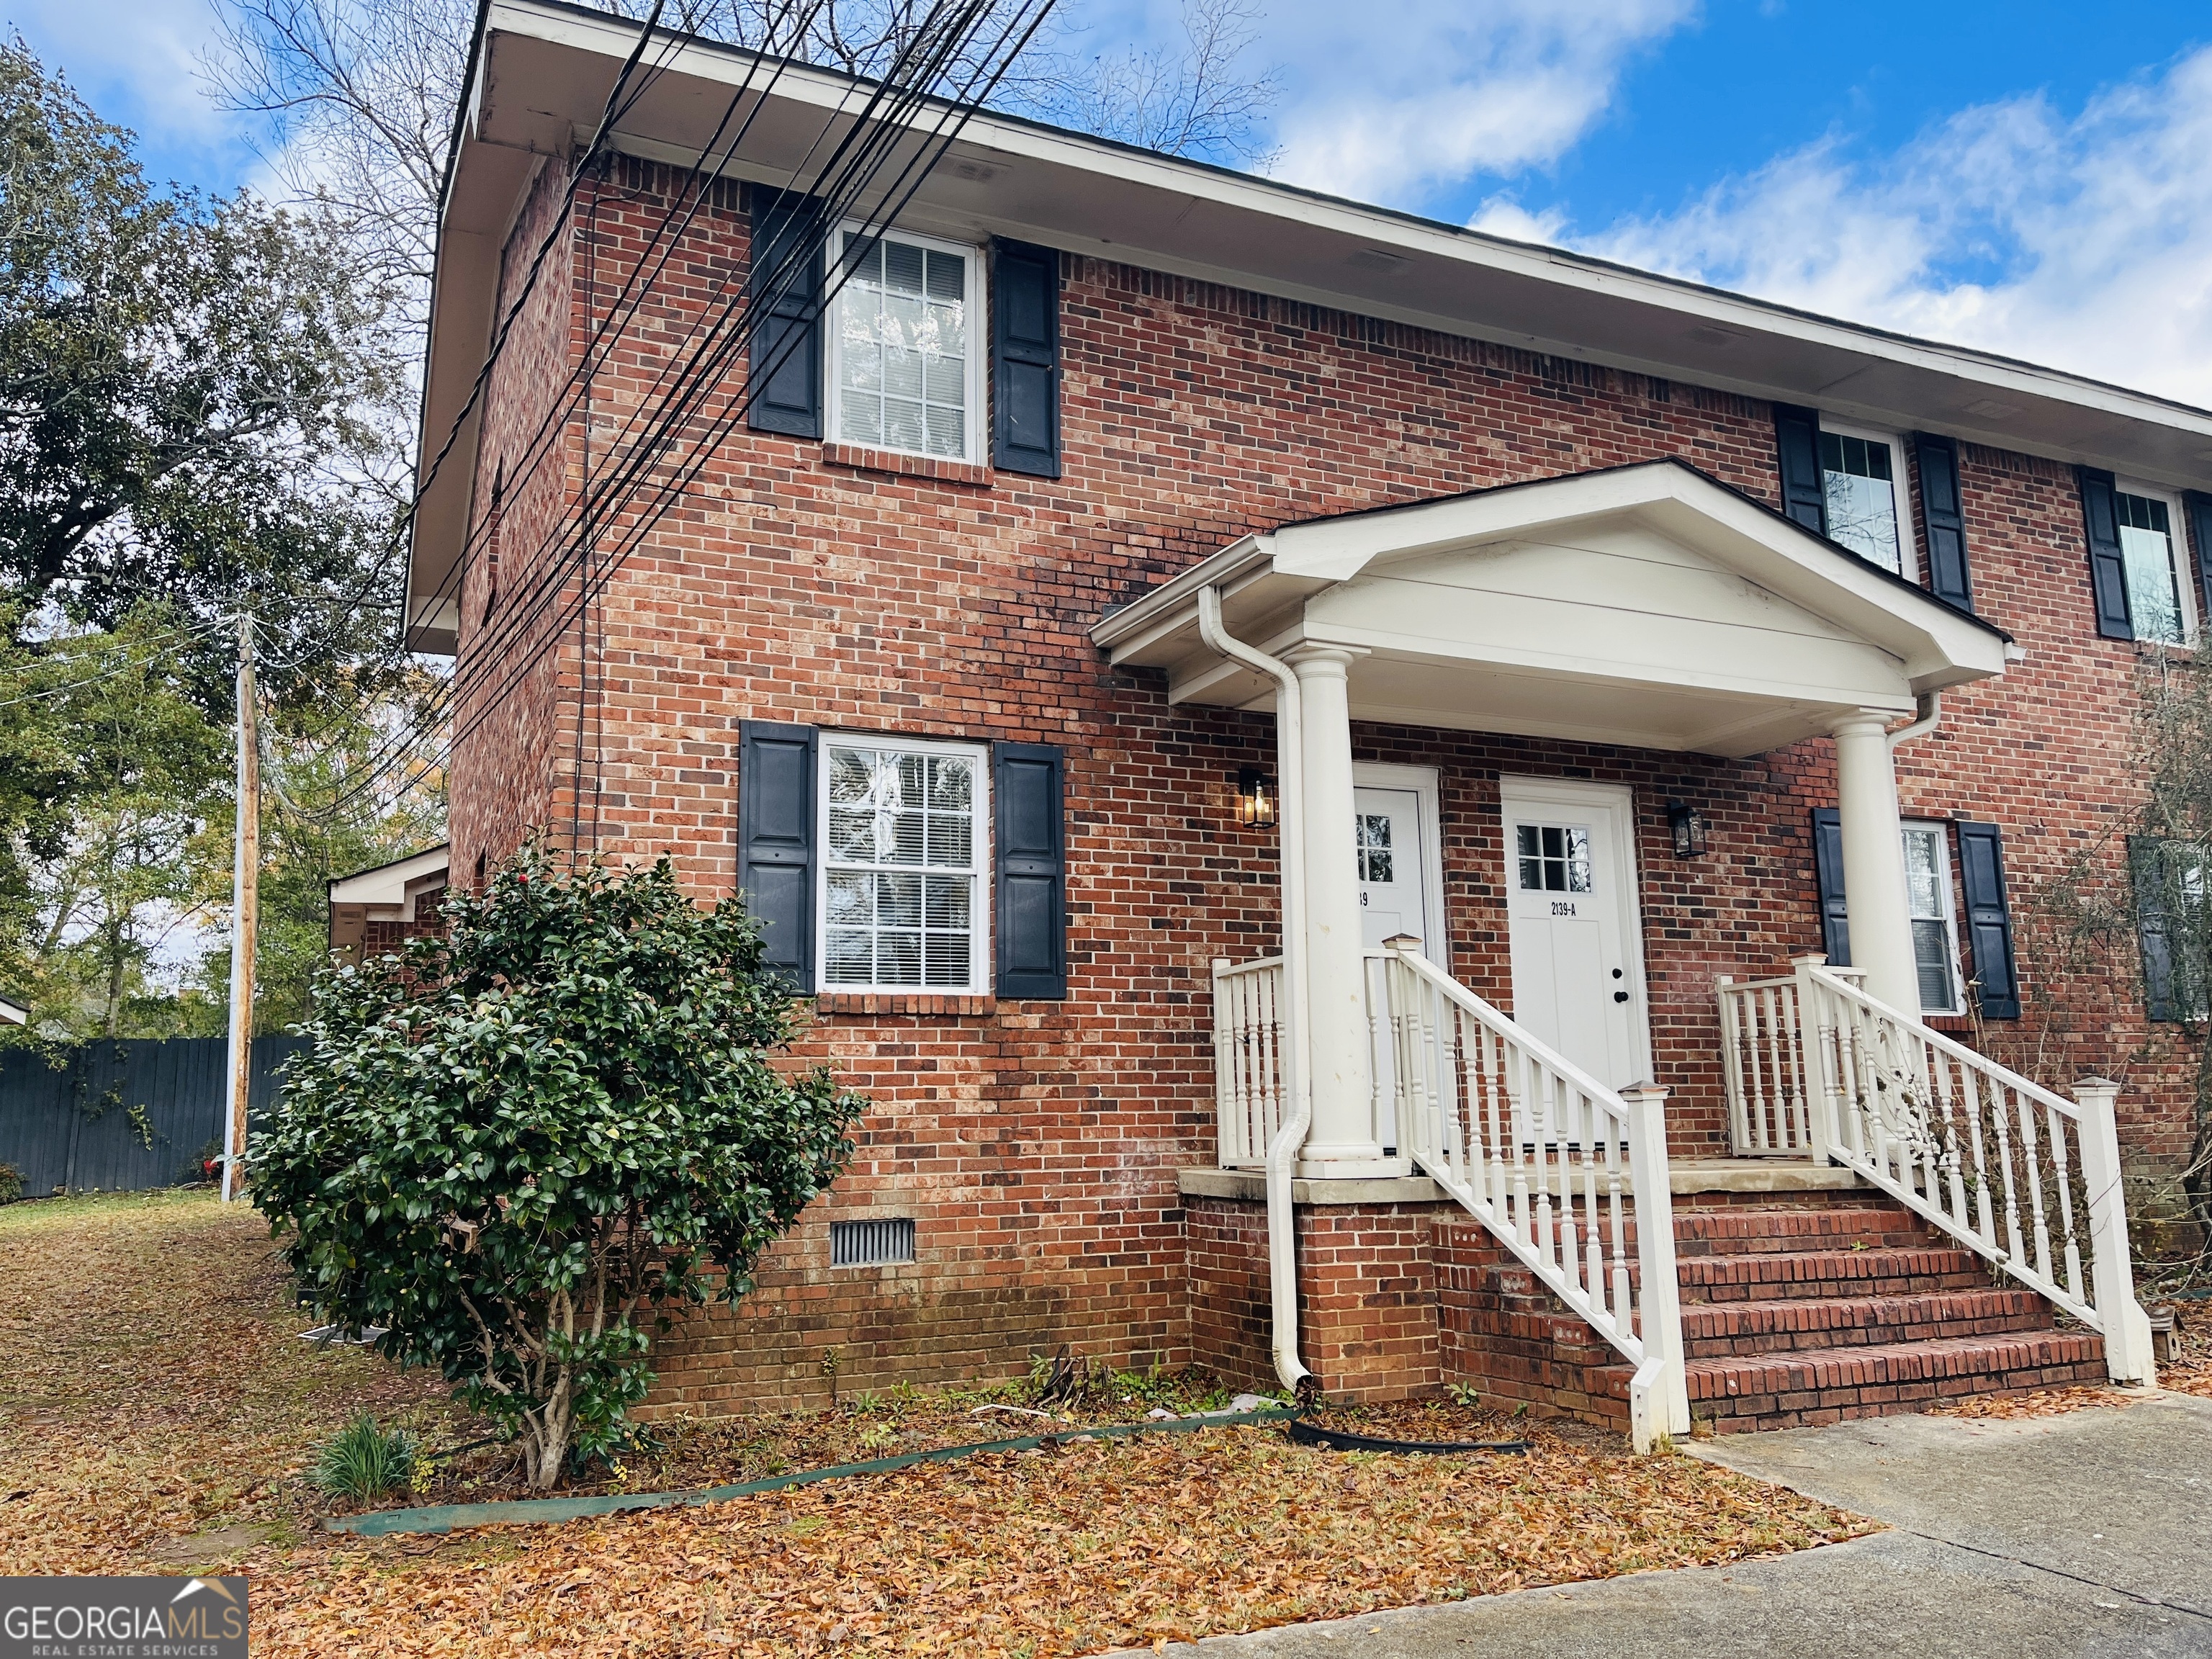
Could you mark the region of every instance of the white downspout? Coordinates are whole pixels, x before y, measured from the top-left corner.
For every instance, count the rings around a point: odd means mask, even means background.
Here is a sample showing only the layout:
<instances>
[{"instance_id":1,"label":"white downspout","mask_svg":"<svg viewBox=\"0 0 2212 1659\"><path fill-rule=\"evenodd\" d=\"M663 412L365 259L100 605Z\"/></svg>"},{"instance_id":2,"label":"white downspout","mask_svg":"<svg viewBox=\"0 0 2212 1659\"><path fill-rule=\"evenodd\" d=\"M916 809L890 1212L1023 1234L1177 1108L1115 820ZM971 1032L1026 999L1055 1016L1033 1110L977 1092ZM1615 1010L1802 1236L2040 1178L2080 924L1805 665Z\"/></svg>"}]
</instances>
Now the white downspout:
<instances>
[{"instance_id":1,"label":"white downspout","mask_svg":"<svg viewBox=\"0 0 2212 1659\"><path fill-rule=\"evenodd\" d=\"M1276 1370L1285 1387L1298 1393L1310 1374L1298 1358L1297 1287L1291 1188L1294 1161L1311 1127L1312 1104L1305 1028L1309 990L1306 957L1301 702L1298 681L1289 665L1228 635L1223 624L1218 588L1208 584L1197 595L1200 635L1209 649L1273 678L1276 684L1282 944L1285 985L1282 1042L1288 1097L1286 1115L1267 1151L1265 1166L1272 1299L1272 1345Z\"/></svg>"}]
</instances>

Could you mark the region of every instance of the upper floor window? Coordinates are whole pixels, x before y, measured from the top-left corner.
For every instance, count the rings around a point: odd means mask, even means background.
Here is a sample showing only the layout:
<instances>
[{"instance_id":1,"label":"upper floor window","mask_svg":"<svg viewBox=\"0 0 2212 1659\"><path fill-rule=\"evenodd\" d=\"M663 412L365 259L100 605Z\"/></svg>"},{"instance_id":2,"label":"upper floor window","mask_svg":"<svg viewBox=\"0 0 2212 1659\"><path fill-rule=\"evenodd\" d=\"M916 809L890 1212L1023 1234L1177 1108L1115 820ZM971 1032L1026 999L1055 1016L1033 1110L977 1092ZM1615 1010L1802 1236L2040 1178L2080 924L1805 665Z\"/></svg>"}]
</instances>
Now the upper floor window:
<instances>
[{"instance_id":1,"label":"upper floor window","mask_svg":"<svg viewBox=\"0 0 2212 1659\"><path fill-rule=\"evenodd\" d=\"M2188 583L2182 579L2182 562L2175 528L2179 514L2166 496L2123 486L2115 490L2115 507L2132 626L2136 639L2179 644L2188 639L2193 618L2188 613Z\"/></svg>"},{"instance_id":2,"label":"upper floor window","mask_svg":"<svg viewBox=\"0 0 2212 1659\"><path fill-rule=\"evenodd\" d=\"M882 738L848 739L823 734L821 745L823 861L821 981L824 990L981 992L987 988L988 945L982 848L988 797L986 757L981 749Z\"/></svg>"},{"instance_id":3,"label":"upper floor window","mask_svg":"<svg viewBox=\"0 0 2212 1659\"><path fill-rule=\"evenodd\" d=\"M1824 422L1819 439L1827 535L1833 540L1887 570L1912 579L1911 541L1905 499L1901 444L1891 435L1828 428Z\"/></svg>"},{"instance_id":4,"label":"upper floor window","mask_svg":"<svg viewBox=\"0 0 2212 1659\"><path fill-rule=\"evenodd\" d=\"M982 389L975 250L905 234L874 235L848 228L840 233L838 246L844 276L829 336L830 429L835 441L957 461L978 459Z\"/></svg>"}]
</instances>

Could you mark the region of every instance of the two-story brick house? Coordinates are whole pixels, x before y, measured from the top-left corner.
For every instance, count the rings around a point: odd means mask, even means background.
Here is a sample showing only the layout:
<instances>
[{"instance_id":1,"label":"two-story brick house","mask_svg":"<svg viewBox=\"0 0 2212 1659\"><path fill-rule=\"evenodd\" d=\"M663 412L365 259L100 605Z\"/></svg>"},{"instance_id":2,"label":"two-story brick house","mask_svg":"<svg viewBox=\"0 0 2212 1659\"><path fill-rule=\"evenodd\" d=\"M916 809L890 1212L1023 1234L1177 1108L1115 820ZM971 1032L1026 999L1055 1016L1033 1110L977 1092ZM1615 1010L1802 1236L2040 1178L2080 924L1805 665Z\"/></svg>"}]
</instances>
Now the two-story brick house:
<instances>
[{"instance_id":1,"label":"two-story brick house","mask_svg":"<svg viewBox=\"0 0 2212 1659\"><path fill-rule=\"evenodd\" d=\"M1246 1381L1310 1367L1330 1390L1387 1395L1464 1375L1563 1409L1778 1422L2144 1366L2118 1237L2118 1156L2146 1182L2187 1155L2194 1059L2128 984L2039 957L2025 904L2130 799L2130 720L2142 653L2190 647L2204 613L2212 415L2070 374L1923 342L994 115L971 119L884 232L868 201L807 242L817 158L854 127L854 83L709 44L665 42L599 153L580 166L636 26L541 0L494 0L477 45L441 234L409 614L417 647L456 653L451 871L459 882L533 831L618 859L671 853L703 896L744 890L812 1019L804 1046L875 1099L851 1174L774 1254L757 1293L667 1345L665 1392L692 1405L813 1393L830 1348L855 1385L1012 1370L1063 1341L1118 1363L1203 1361Z\"/></svg>"}]
</instances>

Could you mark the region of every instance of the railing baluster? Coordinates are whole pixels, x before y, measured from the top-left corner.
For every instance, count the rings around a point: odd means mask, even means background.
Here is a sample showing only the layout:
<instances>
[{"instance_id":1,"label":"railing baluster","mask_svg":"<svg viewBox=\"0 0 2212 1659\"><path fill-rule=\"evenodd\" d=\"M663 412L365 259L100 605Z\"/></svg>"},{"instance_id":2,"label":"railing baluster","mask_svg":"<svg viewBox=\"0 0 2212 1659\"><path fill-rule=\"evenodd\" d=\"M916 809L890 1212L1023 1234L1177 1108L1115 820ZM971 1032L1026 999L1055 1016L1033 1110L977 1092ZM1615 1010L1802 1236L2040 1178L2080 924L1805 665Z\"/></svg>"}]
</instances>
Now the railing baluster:
<instances>
[{"instance_id":1,"label":"railing baluster","mask_svg":"<svg viewBox=\"0 0 2212 1659\"><path fill-rule=\"evenodd\" d=\"M2055 1106L2046 1106L2046 1123L2057 1194L2063 1241L2063 1255L2069 1291L2079 1299L2082 1295L2081 1257L2076 1237L2066 1140L2066 1120Z\"/></svg>"}]
</instances>

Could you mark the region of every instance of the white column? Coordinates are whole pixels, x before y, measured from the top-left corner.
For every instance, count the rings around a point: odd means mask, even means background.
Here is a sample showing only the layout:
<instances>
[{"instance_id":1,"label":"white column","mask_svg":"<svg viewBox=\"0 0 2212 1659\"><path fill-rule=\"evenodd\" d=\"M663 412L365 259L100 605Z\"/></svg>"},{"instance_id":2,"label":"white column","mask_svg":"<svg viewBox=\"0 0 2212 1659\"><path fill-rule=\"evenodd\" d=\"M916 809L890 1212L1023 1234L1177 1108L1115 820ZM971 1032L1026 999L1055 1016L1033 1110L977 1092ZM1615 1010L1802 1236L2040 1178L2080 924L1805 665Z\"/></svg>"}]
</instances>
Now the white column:
<instances>
[{"instance_id":1,"label":"white column","mask_svg":"<svg viewBox=\"0 0 2212 1659\"><path fill-rule=\"evenodd\" d=\"M1405 1172L1403 1160L1387 1160L1375 1134L1368 1018L1354 827L1355 800L1349 726L1347 666L1364 651L1308 644L1283 653L1299 681L1302 709L1309 1001L1306 1025L1314 1117L1298 1170L1304 1176L1364 1176Z\"/></svg>"},{"instance_id":2,"label":"white column","mask_svg":"<svg viewBox=\"0 0 2212 1659\"><path fill-rule=\"evenodd\" d=\"M1863 710L1839 720L1833 728L1838 756L1839 815L1851 963L1863 971L1866 994L1914 1018L1919 1015L1917 967L1910 927L1895 777L1887 734L1887 717L1878 711Z\"/></svg>"}]
</instances>

